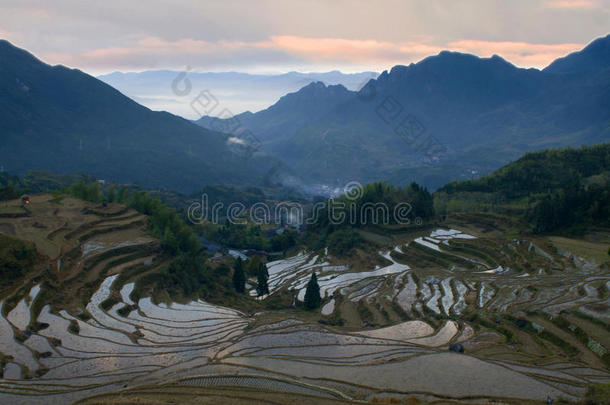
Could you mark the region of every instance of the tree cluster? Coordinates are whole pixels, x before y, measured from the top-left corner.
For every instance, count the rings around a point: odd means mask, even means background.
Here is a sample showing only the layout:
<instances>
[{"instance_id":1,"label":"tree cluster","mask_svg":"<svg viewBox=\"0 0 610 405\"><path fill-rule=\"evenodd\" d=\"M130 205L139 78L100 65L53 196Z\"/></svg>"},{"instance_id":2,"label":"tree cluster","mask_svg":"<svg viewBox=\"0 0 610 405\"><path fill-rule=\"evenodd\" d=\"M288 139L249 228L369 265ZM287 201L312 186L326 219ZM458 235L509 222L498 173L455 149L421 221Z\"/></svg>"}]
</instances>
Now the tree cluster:
<instances>
[{"instance_id":1,"label":"tree cluster","mask_svg":"<svg viewBox=\"0 0 610 405\"><path fill-rule=\"evenodd\" d=\"M31 244L12 238L6 235L0 234L0 285L4 284L9 281L18 278L22 273L23 269L31 268L35 264L37 259L37 255L35 247Z\"/></svg>"}]
</instances>

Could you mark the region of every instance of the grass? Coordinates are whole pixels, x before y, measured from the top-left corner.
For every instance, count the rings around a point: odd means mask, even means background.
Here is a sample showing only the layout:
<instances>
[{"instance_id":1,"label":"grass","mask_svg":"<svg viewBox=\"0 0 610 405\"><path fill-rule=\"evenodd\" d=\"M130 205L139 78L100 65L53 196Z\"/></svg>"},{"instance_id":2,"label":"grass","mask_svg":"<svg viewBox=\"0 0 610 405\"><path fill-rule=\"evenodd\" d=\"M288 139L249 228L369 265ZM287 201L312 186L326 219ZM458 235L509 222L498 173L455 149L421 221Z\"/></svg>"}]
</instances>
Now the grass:
<instances>
[{"instance_id":1,"label":"grass","mask_svg":"<svg viewBox=\"0 0 610 405\"><path fill-rule=\"evenodd\" d=\"M591 322L603 328L607 331L610 332L610 324L607 323L583 313L577 310L571 312L576 316L580 318Z\"/></svg>"},{"instance_id":2,"label":"grass","mask_svg":"<svg viewBox=\"0 0 610 405\"><path fill-rule=\"evenodd\" d=\"M272 391L261 387L256 388L234 387L202 387L181 385L173 383L162 386L148 386L134 388L117 393L103 394L79 401L78 404L134 404L138 403L147 404L168 404L185 403L199 405L210 405L214 404L233 405L266 404L280 404L297 403L301 405L327 405L352 404L352 401L319 397L317 396L303 395L287 392Z\"/></svg>"},{"instance_id":3,"label":"grass","mask_svg":"<svg viewBox=\"0 0 610 405\"><path fill-rule=\"evenodd\" d=\"M73 334L79 334L80 330L80 328L78 324L75 320L71 320L68 329L68 331Z\"/></svg>"},{"instance_id":4,"label":"grass","mask_svg":"<svg viewBox=\"0 0 610 405\"><path fill-rule=\"evenodd\" d=\"M374 315L373 313L365 303L362 300L357 302L356 307L359 316L363 323L364 322L368 322L369 324L373 324L374 322Z\"/></svg>"},{"instance_id":5,"label":"grass","mask_svg":"<svg viewBox=\"0 0 610 405\"><path fill-rule=\"evenodd\" d=\"M541 338L550 342L561 349L564 353L570 357L574 357L579 353L578 349L569 343L565 341L556 335L546 330L544 330L538 334Z\"/></svg>"},{"instance_id":6,"label":"grass","mask_svg":"<svg viewBox=\"0 0 610 405\"><path fill-rule=\"evenodd\" d=\"M610 405L610 383L603 383L605 384L600 384L589 386L581 403L583 405Z\"/></svg>"},{"instance_id":7,"label":"grass","mask_svg":"<svg viewBox=\"0 0 610 405\"><path fill-rule=\"evenodd\" d=\"M555 236L547 238L556 246L571 253L589 260L592 260L599 264L610 261L610 257L608 254L608 241L602 242L593 242L581 239L577 239Z\"/></svg>"}]
</instances>

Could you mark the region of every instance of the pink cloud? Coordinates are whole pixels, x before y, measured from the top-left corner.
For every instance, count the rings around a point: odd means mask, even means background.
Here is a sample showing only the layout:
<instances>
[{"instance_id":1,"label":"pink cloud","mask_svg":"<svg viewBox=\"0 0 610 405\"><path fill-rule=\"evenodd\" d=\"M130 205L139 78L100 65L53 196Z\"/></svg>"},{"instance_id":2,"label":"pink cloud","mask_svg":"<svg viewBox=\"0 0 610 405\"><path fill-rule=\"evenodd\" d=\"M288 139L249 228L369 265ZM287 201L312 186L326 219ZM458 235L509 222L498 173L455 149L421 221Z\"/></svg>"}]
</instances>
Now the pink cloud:
<instances>
[{"instance_id":1,"label":"pink cloud","mask_svg":"<svg viewBox=\"0 0 610 405\"><path fill-rule=\"evenodd\" d=\"M518 66L527 67L544 67L557 58L582 48L583 44L572 43L552 44L538 44L523 42L462 40L440 45L427 40L421 41L392 42L373 39L320 38L286 35L272 36L265 40L248 42L242 41L208 41L186 38L173 41L169 41L156 37L144 37L127 46L101 48L80 53L46 54L47 60L72 66L114 69L147 69L159 67L175 67L187 65L198 66L204 69L212 63L227 63L232 66L261 60L268 64L280 64L288 60L308 66L330 66L341 67L356 66L382 70L397 64L406 64L417 61L446 49L487 57L497 54Z\"/></svg>"},{"instance_id":2,"label":"pink cloud","mask_svg":"<svg viewBox=\"0 0 610 405\"><path fill-rule=\"evenodd\" d=\"M461 52L470 53L483 57L489 57L495 54L499 55L513 64L523 67L536 67L541 68L546 66L554 60L565 55L583 48L585 44L573 43L549 44L536 44L524 42L498 41L488 41L463 40L451 42L447 45L449 49Z\"/></svg>"},{"instance_id":3,"label":"pink cloud","mask_svg":"<svg viewBox=\"0 0 610 405\"><path fill-rule=\"evenodd\" d=\"M22 39L22 37L19 33L11 32L7 31L0 28L0 39L4 39L13 42L18 41Z\"/></svg>"},{"instance_id":4,"label":"pink cloud","mask_svg":"<svg viewBox=\"0 0 610 405\"><path fill-rule=\"evenodd\" d=\"M547 7L551 8L562 9L588 9L595 8L599 6L596 2L589 0L552 0L546 2Z\"/></svg>"},{"instance_id":5,"label":"pink cloud","mask_svg":"<svg viewBox=\"0 0 610 405\"><path fill-rule=\"evenodd\" d=\"M322 38L291 36L272 36L270 39L273 47L280 49L286 53L317 62L331 62L361 64L396 64L419 59L427 55L441 51L442 47L412 42L393 42L368 39Z\"/></svg>"}]
</instances>

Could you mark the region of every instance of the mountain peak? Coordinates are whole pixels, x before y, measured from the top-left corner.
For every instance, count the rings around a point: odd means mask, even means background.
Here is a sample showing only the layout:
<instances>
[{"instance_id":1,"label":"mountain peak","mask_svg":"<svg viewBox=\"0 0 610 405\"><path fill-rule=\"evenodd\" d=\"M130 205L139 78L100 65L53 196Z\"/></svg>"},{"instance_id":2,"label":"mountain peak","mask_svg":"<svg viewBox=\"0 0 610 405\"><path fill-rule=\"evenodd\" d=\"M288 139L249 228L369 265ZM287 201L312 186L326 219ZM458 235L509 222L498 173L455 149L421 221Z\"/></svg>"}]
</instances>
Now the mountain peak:
<instances>
[{"instance_id":1,"label":"mountain peak","mask_svg":"<svg viewBox=\"0 0 610 405\"><path fill-rule=\"evenodd\" d=\"M24 49L18 47L14 45L10 42L8 40L0 39L0 54L2 57L2 59L6 59L10 57L12 59L17 58L23 60L29 60L36 61L40 62L36 57Z\"/></svg>"},{"instance_id":2,"label":"mountain peak","mask_svg":"<svg viewBox=\"0 0 610 405\"><path fill-rule=\"evenodd\" d=\"M305 89L323 89L327 87L322 81L312 81L312 82L300 89L299 91L301 91Z\"/></svg>"},{"instance_id":3,"label":"mountain peak","mask_svg":"<svg viewBox=\"0 0 610 405\"><path fill-rule=\"evenodd\" d=\"M0 41L0 160L7 170L18 173L37 168L60 172L84 172L123 183L137 182L149 187L170 187L182 191L190 191L206 183L216 182L221 178L238 178L256 180L257 175L253 168L244 169L242 156L235 154L226 143L226 137L213 133L166 112L154 112L138 104L108 85L78 70L45 64L26 51L18 48L6 41ZM260 176L266 170L253 165Z\"/></svg>"},{"instance_id":4,"label":"mountain peak","mask_svg":"<svg viewBox=\"0 0 610 405\"><path fill-rule=\"evenodd\" d=\"M482 58L471 54L445 50L436 55L430 56L416 63L412 63L408 66L402 65L395 65L389 72L385 71L378 77L377 81L381 83L385 82L392 83L403 83L409 80L427 80L434 77L455 77L468 78L472 80L483 77L490 79L519 73L520 69L510 63L498 55L494 55L489 58Z\"/></svg>"},{"instance_id":5,"label":"mountain peak","mask_svg":"<svg viewBox=\"0 0 610 405\"><path fill-rule=\"evenodd\" d=\"M298 97L302 96L315 97L321 97L334 95L341 94L349 94L350 92L346 87L341 84L333 85L327 85L321 81L312 81L312 82L303 87L297 91L286 95L279 100L288 97Z\"/></svg>"},{"instance_id":6,"label":"mountain peak","mask_svg":"<svg viewBox=\"0 0 610 405\"><path fill-rule=\"evenodd\" d=\"M552 73L580 73L596 71L610 67L610 34L594 40L581 50L570 54L564 57L557 59L544 69L545 72Z\"/></svg>"}]
</instances>

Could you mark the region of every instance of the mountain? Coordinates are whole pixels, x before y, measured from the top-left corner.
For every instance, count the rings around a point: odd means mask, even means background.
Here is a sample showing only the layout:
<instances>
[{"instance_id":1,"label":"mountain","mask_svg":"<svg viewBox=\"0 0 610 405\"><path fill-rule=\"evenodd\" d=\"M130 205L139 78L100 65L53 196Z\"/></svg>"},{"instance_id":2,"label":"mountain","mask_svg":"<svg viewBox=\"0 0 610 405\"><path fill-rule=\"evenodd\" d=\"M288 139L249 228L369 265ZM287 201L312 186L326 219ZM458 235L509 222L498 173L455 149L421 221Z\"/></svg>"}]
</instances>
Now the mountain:
<instances>
[{"instance_id":1,"label":"mountain","mask_svg":"<svg viewBox=\"0 0 610 405\"><path fill-rule=\"evenodd\" d=\"M489 175L476 179L449 183L435 193L435 206L442 215L449 209L460 209L476 207L490 211L517 213L521 212L536 233L560 232L574 234L583 234L597 227L610 227L610 143L578 148L563 148L530 152Z\"/></svg>"},{"instance_id":2,"label":"mountain","mask_svg":"<svg viewBox=\"0 0 610 405\"><path fill-rule=\"evenodd\" d=\"M337 71L318 73L310 73L290 72L282 74L251 74L235 72L200 72L188 71L184 79L191 83L191 92L186 96L181 92L175 93L172 88L174 81L182 72L167 70L132 72L127 73L119 72L98 76L99 79L112 86L136 101L154 110L165 110L186 118L197 119L202 117L189 106L192 99L201 91L207 90L218 101L218 107L207 114L218 117L224 109L236 115L246 111L258 111L263 110L287 93L294 92L312 82L320 81L328 85L342 85L351 90L360 89L365 82L379 74L372 72L367 72L348 74Z\"/></svg>"},{"instance_id":3,"label":"mountain","mask_svg":"<svg viewBox=\"0 0 610 405\"><path fill-rule=\"evenodd\" d=\"M263 143L263 150L281 159L307 182L322 182L337 185L352 181L368 182L382 179L401 185L416 181L432 188L440 187L447 182L488 173L517 158L525 152L537 149L600 143L610 139L610 65L601 50L607 49L610 36L595 41L580 53L588 55L582 62L590 68L568 72L518 68L500 57L482 58L472 55L445 51L408 66L396 66L368 82L360 91L346 96L347 101L335 103L330 95L317 108L317 118L307 120L307 107L315 101L306 91L291 94L293 111L280 107L280 102L266 110L239 118L242 125L251 130ZM290 116L294 126L282 132L274 130L275 124ZM210 124L204 120L200 125Z\"/></svg>"},{"instance_id":4,"label":"mountain","mask_svg":"<svg viewBox=\"0 0 610 405\"><path fill-rule=\"evenodd\" d=\"M592 42L582 50L563 57L556 60L543 70L546 72L553 73L581 73L592 72L610 66L610 34L597 39Z\"/></svg>"},{"instance_id":5,"label":"mountain","mask_svg":"<svg viewBox=\"0 0 610 405\"><path fill-rule=\"evenodd\" d=\"M475 179L452 182L442 187L437 191L452 194L467 192L482 193L495 193L504 197L508 200L518 200L524 197L542 196L555 191L581 184L590 186L595 183L605 185L610 179L610 142L592 146L585 146L578 148L562 148L530 152L488 175Z\"/></svg>"},{"instance_id":6,"label":"mountain","mask_svg":"<svg viewBox=\"0 0 610 405\"><path fill-rule=\"evenodd\" d=\"M165 112L153 112L133 101L108 85L80 71L60 66L49 66L22 49L17 48L6 41L0 41L0 161L5 170L19 174L29 170L49 170L62 173L83 172L118 182L137 182L149 187L165 187L188 192L209 183L237 183L252 182L261 177L266 165L271 166L269 159L245 159L240 155L232 153L225 135L206 130L184 119Z\"/></svg>"},{"instance_id":7,"label":"mountain","mask_svg":"<svg viewBox=\"0 0 610 405\"><path fill-rule=\"evenodd\" d=\"M257 113L246 112L236 116L240 124L256 133L262 142L271 142L292 135L298 129L320 119L337 106L346 102L352 98L355 93L346 89L343 85L326 85L322 82L318 81L309 84L296 92L285 95L270 107ZM198 125L211 129L217 129L222 128L223 119L206 116L196 121Z\"/></svg>"}]
</instances>

